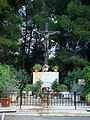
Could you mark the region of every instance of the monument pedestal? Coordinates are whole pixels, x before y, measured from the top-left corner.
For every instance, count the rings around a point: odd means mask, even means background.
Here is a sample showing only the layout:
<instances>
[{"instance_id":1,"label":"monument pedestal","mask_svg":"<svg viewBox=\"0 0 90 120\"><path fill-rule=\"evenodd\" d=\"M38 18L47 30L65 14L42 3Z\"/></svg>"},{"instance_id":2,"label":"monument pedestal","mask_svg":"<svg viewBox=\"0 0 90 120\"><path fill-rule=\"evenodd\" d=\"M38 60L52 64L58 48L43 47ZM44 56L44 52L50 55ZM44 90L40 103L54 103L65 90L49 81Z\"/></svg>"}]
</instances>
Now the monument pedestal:
<instances>
[{"instance_id":1,"label":"monument pedestal","mask_svg":"<svg viewBox=\"0 0 90 120\"><path fill-rule=\"evenodd\" d=\"M33 84L39 80L41 80L43 82L42 87L47 87L51 88L52 83L53 83L56 79L58 83L59 81L59 72L33 72Z\"/></svg>"}]
</instances>

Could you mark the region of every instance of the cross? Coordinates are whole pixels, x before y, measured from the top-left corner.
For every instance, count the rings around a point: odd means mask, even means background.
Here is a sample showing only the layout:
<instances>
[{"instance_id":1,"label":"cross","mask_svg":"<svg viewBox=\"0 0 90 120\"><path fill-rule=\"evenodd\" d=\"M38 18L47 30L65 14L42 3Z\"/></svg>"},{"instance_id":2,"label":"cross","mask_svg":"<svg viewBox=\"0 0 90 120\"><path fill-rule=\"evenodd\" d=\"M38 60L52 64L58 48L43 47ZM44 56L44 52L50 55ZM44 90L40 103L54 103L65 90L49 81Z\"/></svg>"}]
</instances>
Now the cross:
<instances>
[{"instance_id":1,"label":"cross","mask_svg":"<svg viewBox=\"0 0 90 120\"><path fill-rule=\"evenodd\" d=\"M44 64L47 64L48 66L48 54L49 40L49 36L52 35L56 34L60 34L60 31L48 31L48 23L45 23L45 31L41 31L37 30L39 31L33 31L37 33L38 33L38 34L43 36L44 38L45 53Z\"/></svg>"}]
</instances>

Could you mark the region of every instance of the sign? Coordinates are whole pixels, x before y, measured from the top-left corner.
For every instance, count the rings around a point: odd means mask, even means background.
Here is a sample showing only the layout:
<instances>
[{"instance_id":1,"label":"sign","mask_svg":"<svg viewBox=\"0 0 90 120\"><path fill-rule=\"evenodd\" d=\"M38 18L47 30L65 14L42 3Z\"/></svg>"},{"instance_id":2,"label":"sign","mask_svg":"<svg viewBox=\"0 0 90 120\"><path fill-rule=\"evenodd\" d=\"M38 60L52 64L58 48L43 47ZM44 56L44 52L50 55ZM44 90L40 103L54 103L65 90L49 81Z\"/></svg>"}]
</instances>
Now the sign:
<instances>
[{"instance_id":1,"label":"sign","mask_svg":"<svg viewBox=\"0 0 90 120\"><path fill-rule=\"evenodd\" d=\"M83 85L85 85L85 79L78 79L78 84Z\"/></svg>"}]
</instances>

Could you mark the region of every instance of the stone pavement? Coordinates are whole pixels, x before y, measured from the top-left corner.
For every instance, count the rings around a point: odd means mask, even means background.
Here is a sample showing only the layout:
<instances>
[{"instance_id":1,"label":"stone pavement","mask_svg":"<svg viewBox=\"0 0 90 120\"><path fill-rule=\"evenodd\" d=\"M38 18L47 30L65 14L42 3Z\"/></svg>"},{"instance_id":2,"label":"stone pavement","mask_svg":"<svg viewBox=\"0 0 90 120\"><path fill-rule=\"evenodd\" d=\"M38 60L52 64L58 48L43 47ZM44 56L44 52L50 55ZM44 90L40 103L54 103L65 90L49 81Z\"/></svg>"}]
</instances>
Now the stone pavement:
<instances>
[{"instance_id":1,"label":"stone pavement","mask_svg":"<svg viewBox=\"0 0 90 120\"><path fill-rule=\"evenodd\" d=\"M19 106L18 107L14 107L12 106L7 108L3 107L0 107L0 114L1 116L4 112L5 114L6 115L24 115L39 116L81 116L88 117L86 116L90 117L90 111L87 111L87 109L90 110L90 106L77 106L77 107L76 111L74 106L49 106L43 105L45 106L22 106L21 110Z\"/></svg>"}]
</instances>

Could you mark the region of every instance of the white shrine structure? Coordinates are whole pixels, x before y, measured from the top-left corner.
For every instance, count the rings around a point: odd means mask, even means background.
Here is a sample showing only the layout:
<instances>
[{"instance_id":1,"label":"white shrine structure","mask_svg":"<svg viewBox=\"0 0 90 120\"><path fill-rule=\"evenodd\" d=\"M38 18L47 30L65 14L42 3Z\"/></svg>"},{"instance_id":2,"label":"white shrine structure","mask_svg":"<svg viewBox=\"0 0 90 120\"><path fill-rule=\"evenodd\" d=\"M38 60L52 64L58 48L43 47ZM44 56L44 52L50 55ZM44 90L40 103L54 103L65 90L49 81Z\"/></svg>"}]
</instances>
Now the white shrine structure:
<instances>
[{"instance_id":1,"label":"white shrine structure","mask_svg":"<svg viewBox=\"0 0 90 120\"><path fill-rule=\"evenodd\" d=\"M38 81L41 80L43 82L42 87L47 87L51 88L52 83L53 83L56 79L58 83L59 81L59 72L33 72L33 84Z\"/></svg>"}]
</instances>

